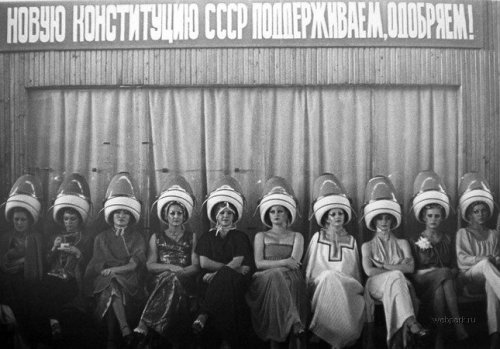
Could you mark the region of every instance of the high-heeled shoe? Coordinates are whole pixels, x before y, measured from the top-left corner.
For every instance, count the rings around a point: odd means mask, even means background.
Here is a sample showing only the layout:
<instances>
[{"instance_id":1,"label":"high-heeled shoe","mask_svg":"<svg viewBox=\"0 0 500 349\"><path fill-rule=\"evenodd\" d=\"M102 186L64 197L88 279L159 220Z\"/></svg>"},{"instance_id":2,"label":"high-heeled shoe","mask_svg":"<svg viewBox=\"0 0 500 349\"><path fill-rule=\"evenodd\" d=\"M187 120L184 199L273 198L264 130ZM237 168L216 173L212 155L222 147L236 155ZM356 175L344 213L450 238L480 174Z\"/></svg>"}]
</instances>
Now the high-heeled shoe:
<instances>
[{"instance_id":1,"label":"high-heeled shoe","mask_svg":"<svg viewBox=\"0 0 500 349\"><path fill-rule=\"evenodd\" d=\"M409 325L409 330L410 334L417 338L423 338L429 335L430 334L430 330L424 328L416 321Z\"/></svg>"}]
</instances>

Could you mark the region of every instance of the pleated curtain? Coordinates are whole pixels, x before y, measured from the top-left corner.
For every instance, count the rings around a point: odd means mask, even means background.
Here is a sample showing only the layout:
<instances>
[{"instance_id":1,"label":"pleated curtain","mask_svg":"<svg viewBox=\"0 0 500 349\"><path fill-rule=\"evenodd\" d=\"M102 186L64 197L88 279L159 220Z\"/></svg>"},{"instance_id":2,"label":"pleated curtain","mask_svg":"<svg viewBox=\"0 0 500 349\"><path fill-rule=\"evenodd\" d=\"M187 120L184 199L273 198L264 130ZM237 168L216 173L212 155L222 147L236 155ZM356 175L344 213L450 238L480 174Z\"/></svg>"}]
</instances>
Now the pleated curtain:
<instances>
[{"instance_id":1,"label":"pleated curtain","mask_svg":"<svg viewBox=\"0 0 500 349\"><path fill-rule=\"evenodd\" d=\"M42 179L45 192L45 206L49 207L65 174L77 172L87 177L91 190L95 218L101 208L108 183L114 174L120 171L128 171L138 185L143 206L142 226L157 230L157 221L152 205L168 177L177 174L183 175L192 185L197 201L196 209L189 226L196 232L203 232L210 228L202 204L213 183L225 173L235 177L242 185L246 201L244 216L238 227L252 235L263 229L258 213L254 215L265 181L273 175L282 176L290 182L299 201L300 215L292 228L303 233L307 239L317 228L316 222L309 222L312 185L316 177L325 172L332 172L342 181L353 201L353 206L358 213L357 220L348 227L354 235L362 240L368 238L359 223L366 182L374 175L388 175L396 186L398 198L404 207L405 223L400 232L407 237L422 229L409 214L414 178L420 170L433 169L442 176L455 203L457 182L462 174L461 143L461 113L458 89L428 86L416 87L338 86L340 87L152 88L30 90L28 128L30 170Z\"/></svg>"}]
</instances>

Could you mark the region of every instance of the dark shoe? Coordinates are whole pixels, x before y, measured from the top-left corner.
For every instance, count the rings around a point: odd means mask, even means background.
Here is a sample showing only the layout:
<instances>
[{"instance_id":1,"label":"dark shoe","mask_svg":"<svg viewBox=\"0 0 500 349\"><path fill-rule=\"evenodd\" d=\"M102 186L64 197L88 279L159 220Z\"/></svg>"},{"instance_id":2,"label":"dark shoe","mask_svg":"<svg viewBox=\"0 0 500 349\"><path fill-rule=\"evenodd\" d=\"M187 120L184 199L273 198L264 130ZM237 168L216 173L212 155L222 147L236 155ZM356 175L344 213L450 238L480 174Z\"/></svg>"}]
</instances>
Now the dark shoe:
<instances>
[{"instance_id":1,"label":"dark shoe","mask_svg":"<svg viewBox=\"0 0 500 349\"><path fill-rule=\"evenodd\" d=\"M134 339L135 339L133 334L131 333L123 337L123 339L124 347L130 349L135 347Z\"/></svg>"},{"instance_id":2,"label":"dark shoe","mask_svg":"<svg viewBox=\"0 0 500 349\"><path fill-rule=\"evenodd\" d=\"M51 331L52 339L55 342L57 342L61 340L62 336L62 330L60 324L57 320L51 319L50 322Z\"/></svg>"},{"instance_id":3,"label":"dark shoe","mask_svg":"<svg viewBox=\"0 0 500 349\"><path fill-rule=\"evenodd\" d=\"M148 347L149 337L143 333L135 331L134 332L134 346L132 346L136 349L144 349Z\"/></svg>"},{"instance_id":4,"label":"dark shoe","mask_svg":"<svg viewBox=\"0 0 500 349\"><path fill-rule=\"evenodd\" d=\"M203 330L205 326L207 320L207 316L203 314L200 314L194 322L193 321L192 328L194 333L196 334L200 334Z\"/></svg>"},{"instance_id":5,"label":"dark shoe","mask_svg":"<svg viewBox=\"0 0 500 349\"><path fill-rule=\"evenodd\" d=\"M415 338L420 339L426 337L430 334L430 330L423 328L419 323L415 322L410 326L409 327L410 332Z\"/></svg>"}]
</instances>

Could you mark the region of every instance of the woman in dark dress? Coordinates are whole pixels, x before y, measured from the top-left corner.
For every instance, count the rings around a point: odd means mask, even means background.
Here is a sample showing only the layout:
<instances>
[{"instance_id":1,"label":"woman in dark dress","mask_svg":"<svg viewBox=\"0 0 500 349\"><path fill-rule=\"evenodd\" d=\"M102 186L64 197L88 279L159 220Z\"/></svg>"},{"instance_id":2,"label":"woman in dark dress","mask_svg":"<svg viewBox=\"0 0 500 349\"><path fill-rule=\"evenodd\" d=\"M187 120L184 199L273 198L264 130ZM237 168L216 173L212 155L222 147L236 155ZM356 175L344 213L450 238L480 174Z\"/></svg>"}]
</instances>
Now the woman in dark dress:
<instances>
[{"instance_id":1,"label":"woman in dark dress","mask_svg":"<svg viewBox=\"0 0 500 349\"><path fill-rule=\"evenodd\" d=\"M251 328L250 315L244 296L250 283L254 268L252 248L246 233L236 229L236 223L241 217L243 209L243 197L238 183L232 177L225 177L215 185L215 190L211 192L207 200L207 212L211 221L216 224L214 228L202 235L196 248L196 252L200 257L200 265L204 272L202 284L205 290L199 315L193 324L193 330L198 333L204 330L208 320L218 333L231 347L236 348L248 346L248 332Z\"/></svg>"},{"instance_id":2,"label":"woman in dark dress","mask_svg":"<svg viewBox=\"0 0 500 349\"><path fill-rule=\"evenodd\" d=\"M170 342L177 347L184 346L189 338L187 331L192 320L190 313L191 301L195 299L196 291L195 275L199 272L199 257L194 251L196 244L196 235L185 229L184 225L191 216L193 210L194 202L191 187L183 177L176 177L167 185L167 189L163 191L158 201L157 208L158 217L167 226L165 230L154 234L150 237L147 264L147 270L154 275L154 284L149 298L143 311L140 322L134 332L147 336L150 329L163 336L167 336Z\"/></svg>"},{"instance_id":3,"label":"woman in dark dress","mask_svg":"<svg viewBox=\"0 0 500 349\"><path fill-rule=\"evenodd\" d=\"M146 256L146 246L142 234L135 230L133 226L140 218L141 205L136 196L134 187L128 173L119 173L112 179L107 191L104 212L106 222L113 227L102 232L95 238L92 258L87 267L85 276L86 286L90 286L90 294L94 296L97 302L95 313L99 319L106 318L108 334L107 346L110 348L131 346L133 339L126 312L145 298L145 292L141 280L141 269L145 266ZM118 323L122 338L121 342L114 334L116 321Z\"/></svg>"},{"instance_id":4,"label":"woman in dark dress","mask_svg":"<svg viewBox=\"0 0 500 349\"><path fill-rule=\"evenodd\" d=\"M451 239L439 229L440 223L449 216L449 200L440 177L432 171L420 172L415 181L415 189L416 195L413 200L413 207L415 216L418 221L425 224L425 229L411 244L415 260L415 272L413 276L413 282L418 296L422 303L425 314L439 318L449 316L459 319L459 315L455 285L455 278L457 274L457 269L453 268L454 258ZM455 322L454 326L457 340L462 340L468 337L463 324ZM444 328L438 324L435 347L440 348L444 347Z\"/></svg>"},{"instance_id":5,"label":"woman in dark dress","mask_svg":"<svg viewBox=\"0 0 500 349\"><path fill-rule=\"evenodd\" d=\"M53 220L63 227L63 230L48 237L49 249L46 256L48 271L44 276L37 293L38 305L35 311L45 324L49 324L53 339L58 339L62 336L59 320L63 309L78 308L83 311L82 294L82 280L86 265L91 253L91 240L84 230L91 204L89 187L84 177L77 174L71 174L64 180L59 189L53 208Z\"/></svg>"},{"instance_id":6,"label":"woman in dark dress","mask_svg":"<svg viewBox=\"0 0 500 349\"><path fill-rule=\"evenodd\" d=\"M12 230L2 235L0 239L0 304L7 306L11 309L16 319L16 323L11 325L15 328L20 330L20 334L33 341L34 327L30 314L32 303L31 291L41 279L43 274L43 247L42 236L34 230L34 224L38 221L41 208L41 185L37 177L29 175L23 175L16 181L11 190L5 208L5 215L8 222L12 224Z\"/></svg>"}]
</instances>

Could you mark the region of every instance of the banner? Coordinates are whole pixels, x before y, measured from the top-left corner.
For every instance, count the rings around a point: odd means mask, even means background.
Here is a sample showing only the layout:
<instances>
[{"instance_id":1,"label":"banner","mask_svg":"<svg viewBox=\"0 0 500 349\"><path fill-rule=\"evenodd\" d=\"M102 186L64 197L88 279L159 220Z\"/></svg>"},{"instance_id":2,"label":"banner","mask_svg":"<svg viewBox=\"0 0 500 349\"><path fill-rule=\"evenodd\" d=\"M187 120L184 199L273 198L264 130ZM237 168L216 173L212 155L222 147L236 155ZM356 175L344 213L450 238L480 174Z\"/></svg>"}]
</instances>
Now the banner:
<instances>
[{"instance_id":1,"label":"banner","mask_svg":"<svg viewBox=\"0 0 500 349\"><path fill-rule=\"evenodd\" d=\"M208 1L138 1L134 2L128 1L66 1L6 2L0 3L0 51L142 48L261 47L296 47L375 46L482 48L483 43L483 33L485 2L480 0L416 1L277 1L222 0L216 2Z\"/></svg>"}]
</instances>

